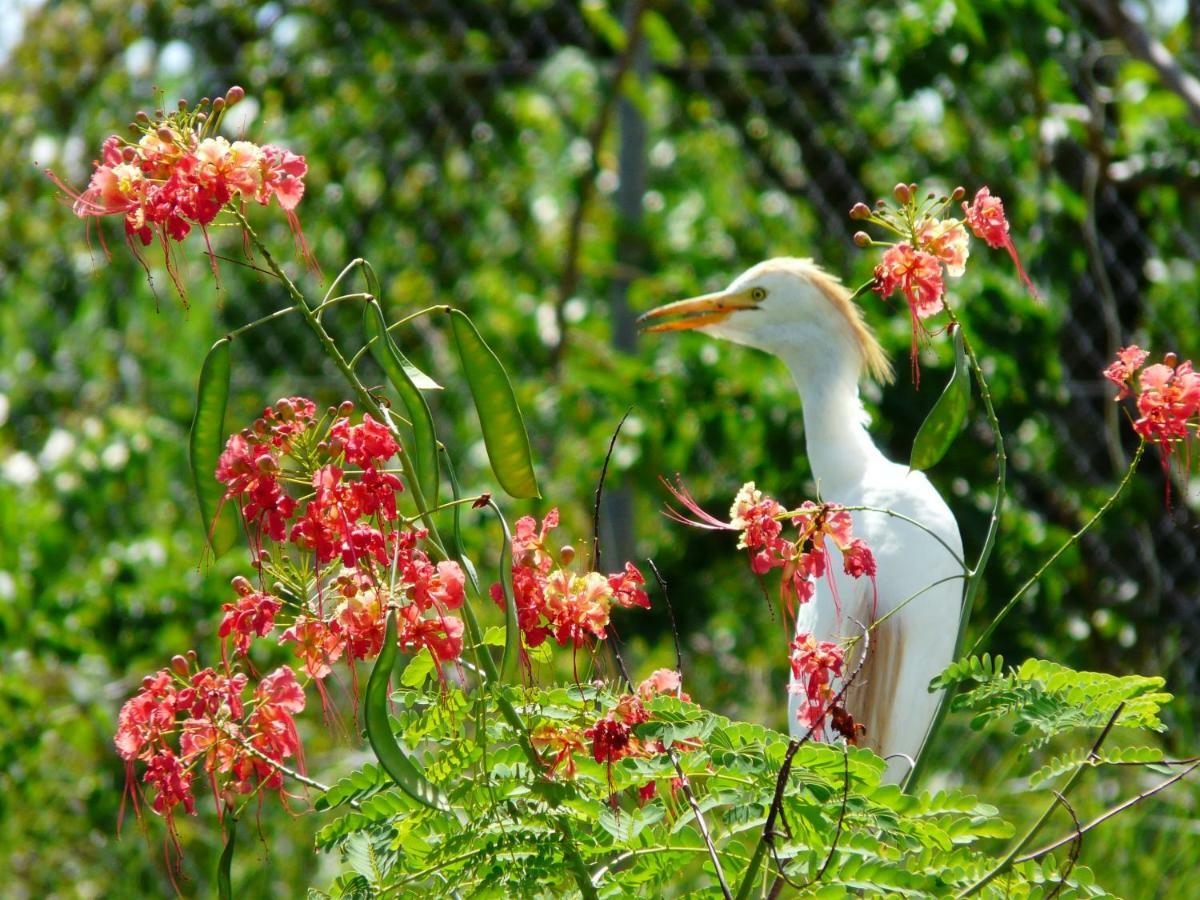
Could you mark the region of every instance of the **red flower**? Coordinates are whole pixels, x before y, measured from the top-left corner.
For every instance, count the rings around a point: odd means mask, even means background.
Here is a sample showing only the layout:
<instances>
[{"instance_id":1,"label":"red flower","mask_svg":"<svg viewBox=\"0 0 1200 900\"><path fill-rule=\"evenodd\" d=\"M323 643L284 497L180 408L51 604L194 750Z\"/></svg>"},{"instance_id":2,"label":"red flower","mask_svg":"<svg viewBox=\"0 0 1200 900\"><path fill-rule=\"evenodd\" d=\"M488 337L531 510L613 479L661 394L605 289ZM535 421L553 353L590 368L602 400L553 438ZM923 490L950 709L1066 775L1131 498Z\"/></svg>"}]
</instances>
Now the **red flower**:
<instances>
[{"instance_id":1,"label":"red flower","mask_svg":"<svg viewBox=\"0 0 1200 900\"><path fill-rule=\"evenodd\" d=\"M612 574L608 576L608 583L613 592L615 602L622 607L631 608L635 606L650 609L650 602L646 592L641 586L645 584L645 580L638 568L630 562L626 562L624 573Z\"/></svg>"},{"instance_id":2,"label":"red flower","mask_svg":"<svg viewBox=\"0 0 1200 900\"><path fill-rule=\"evenodd\" d=\"M182 712L189 712L192 717L213 716L223 713L236 719L243 717L244 709L241 697L248 680L245 674L238 673L228 676L217 673L213 668L206 668L193 674L187 686L178 691L176 697L176 709Z\"/></svg>"},{"instance_id":3,"label":"red flower","mask_svg":"<svg viewBox=\"0 0 1200 900\"><path fill-rule=\"evenodd\" d=\"M630 726L609 716L596 720L594 725L583 733L592 741L592 753L595 761L611 764L630 754L631 738L632 738Z\"/></svg>"},{"instance_id":4,"label":"red flower","mask_svg":"<svg viewBox=\"0 0 1200 900\"><path fill-rule=\"evenodd\" d=\"M251 591L248 580L240 577L234 581L240 596L234 604L223 604L224 615L219 628L219 636L224 639L231 634L235 635L234 642L235 651L242 655L247 654L252 636L264 637L274 628L275 617L281 607L281 601L271 594Z\"/></svg>"},{"instance_id":5,"label":"red flower","mask_svg":"<svg viewBox=\"0 0 1200 900\"><path fill-rule=\"evenodd\" d=\"M855 539L846 547L842 551L844 572L854 578L865 576L874 578L876 574L876 563L872 553L864 541L860 539Z\"/></svg>"},{"instance_id":6,"label":"red flower","mask_svg":"<svg viewBox=\"0 0 1200 900\"><path fill-rule=\"evenodd\" d=\"M247 522L254 522L274 540L283 540L286 533L286 522L295 514L296 502L286 494L278 480L278 462L267 444L253 443L242 434L235 434L230 436L218 461L216 480L226 485L225 500L235 499L239 501L242 513Z\"/></svg>"},{"instance_id":7,"label":"red flower","mask_svg":"<svg viewBox=\"0 0 1200 900\"><path fill-rule=\"evenodd\" d=\"M408 621L399 639L402 649L410 653L418 652L423 648L427 648L435 660L445 662L456 660L461 656L463 648L463 623L459 618L448 616L439 616L431 619L417 619ZM411 605L405 610L416 610Z\"/></svg>"},{"instance_id":8,"label":"red flower","mask_svg":"<svg viewBox=\"0 0 1200 900\"><path fill-rule=\"evenodd\" d=\"M365 469L390 459L398 450L398 445L389 430L366 413L361 424L356 426L351 426L347 418L339 418L330 429L330 438L332 446L343 449L346 460Z\"/></svg>"},{"instance_id":9,"label":"red flower","mask_svg":"<svg viewBox=\"0 0 1200 900\"><path fill-rule=\"evenodd\" d=\"M677 695L679 699L687 701L691 698L681 690L681 676L679 672L668 669L657 669L637 686L637 694L644 700L648 700L659 694Z\"/></svg>"},{"instance_id":10,"label":"red flower","mask_svg":"<svg viewBox=\"0 0 1200 900\"><path fill-rule=\"evenodd\" d=\"M591 639L605 640L613 594L609 581L602 575L593 571L580 576L561 569L551 573L545 584L545 615L549 619L556 641L562 646L572 643L581 647Z\"/></svg>"},{"instance_id":11,"label":"red flower","mask_svg":"<svg viewBox=\"0 0 1200 900\"><path fill-rule=\"evenodd\" d=\"M165 748L150 759L143 780L154 787L157 793L152 804L155 811L169 816L172 808L182 802L187 813L194 815L196 811L194 797L191 792L191 777L186 768L171 750Z\"/></svg>"},{"instance_id":12,"label":"red flower","mask_svg":"<svg viewBox=\"0 0 1200 900\"><path fill-rule=\"evenodd\" d=\"M512 553L515 565L523 565L530 566L544 573L548 573L554 563L553 553L547 548L548 532L559 525L559 512L557 508L553 508L545 515L539 532L535 519L529 516L523 517L517 521L512 542Z\"/></svg>"},{"instance_id":13,"label":"red flower","mask_svg":"<svg viewBox=\"0 0 1200 900\"><path fill-rule=\"evenodd\" d=\"M812 728L818 736L828 711L827 704L832 695L832 679L843 675L844 653L836 643L825 641L818 642L811 634L798 634L789 646L793 679L788 691L804 698L797 712L798 721L806 727Z\"/></svg>"},{"instance_id":14,"label":"red flower","mask_svg":"<svg viewBox=\"0 0 1200 900\"><path fill-rule=\"evenodd\" d=\"M551 754L553 758L547 767L547 774L552 775L562 766L564 776L568 779L574 778L576 771L575 753L584 751L583 733L577 728L569 726L558 727L547 723L536 727L530 735L530 740L535 749L544 754Z\"/></svg>"},{"instance_id":15,"label":"red flower","mask_svg":"<svg viewBox=\"0 0 1200 900\"><path fill-rule=\"evenodd\" d=\"M1020 277L1032 295L1037 298L1037 292L1022 266L1014 244L1009 233L1009 224L1005 216L1003 204L999 197L992 196L989 187L985 186L980 188L971 204L962 203L967 223L975 235L983 240L992 248L1004 248L1011 257Z\"/></svg>"},{"instance_id":16,"label":"red flower","mask_svg":"<svg viewBox=\"0 0 1200 900\"><path fill-rule=\"evenodd\" d=\"M1141 416L1134 424L1134 430L1144 438L1156 442L1165 449L1173 442L1186 440L1189 436L1187 424L1200 408L1200 374L1194 372L1190 360L1173 367L1169 364L1157 364L1146 367L1140 374L1137 407ZM1173 363L1172 355L1168 355L1168 363Z\"/></svg>"},{"instance_id":17,"label":"red flower","mask_svg":"<svg viewBox=\"0 0 1200 900\"><path fill-rule=\"evenodd\" d=\"M144 752L162 743L164 735L174 728L176 709L176 689L170 672L164 668L153 676L147 676L143 681L141 690L124 704L120 710L114 742L120 756L127 762L143 756Z\"/></svg>"},{"instance_id":18,"label":"red flower","mask_svg":"<svg viewBox=\"0 0 1200 900\"><path fill-rule=\"evenodd\" d=\"M280 636L280 642L285 643L291 641L296 643L294 654L303 661L304 669L311 678L322 679L331 673L331 663L340 658L345 646L345 637L333 629L322 619L302 615Z\"/></svg>"},{"instance_id":19,"label":"red flower","mask_svg":"<svg viewBox=\"0 0 1200 900\"><path fill-rule=\"evenodd\" d=\"M1135 345L1131 345L1118 351L1117 357L1103 372L1104 377L1116 385L1119 390L1118 399L1130 396L1129 380L1144 363L1149 354Z\"/></svg>"}]
</instances>

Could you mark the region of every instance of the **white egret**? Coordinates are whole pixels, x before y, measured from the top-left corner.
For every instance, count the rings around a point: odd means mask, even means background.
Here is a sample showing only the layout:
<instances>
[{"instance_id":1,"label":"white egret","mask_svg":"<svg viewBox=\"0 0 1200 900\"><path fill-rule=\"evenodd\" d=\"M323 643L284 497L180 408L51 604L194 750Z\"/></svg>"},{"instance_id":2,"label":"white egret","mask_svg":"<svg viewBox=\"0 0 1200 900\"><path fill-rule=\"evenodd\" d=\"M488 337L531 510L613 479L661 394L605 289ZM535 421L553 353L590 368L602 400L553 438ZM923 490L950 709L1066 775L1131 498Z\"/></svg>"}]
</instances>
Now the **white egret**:
<instances>
[{"instance_id":1,"label":"white egret","mask_svg":"<svg viewBox=\"0 0 1200 900\"><path fill-rule=\"evenodd\" d=\"M900 783L922 750L942 697L928 691L928 683L952 661L963 607L962 538L950 509L923 474L886 459L866 431L869 420L858 394L861 376L890 382L891 366L848 291L839 281L808 260L778 257L755 265L719 292L672 303L647 312L640 320L645 331L695 330L775 355L787 366L799 389L809 463L822 501L891 510L913 521L869 511L854 511L854 535L865 540L877 559L877 607L867 579L851 580L836 567L840 616L830 587L820 579L813 599L798 609L796 628L821 640L842 640L855 631L852 621L869 622L889 617L872 630L867 661L847 696L847 711L867 729L862 743L889 760L885 781ZM792 734L804 732L796 719L798 699L793 695L788 707Z\"/></svg>"}]
</instances>

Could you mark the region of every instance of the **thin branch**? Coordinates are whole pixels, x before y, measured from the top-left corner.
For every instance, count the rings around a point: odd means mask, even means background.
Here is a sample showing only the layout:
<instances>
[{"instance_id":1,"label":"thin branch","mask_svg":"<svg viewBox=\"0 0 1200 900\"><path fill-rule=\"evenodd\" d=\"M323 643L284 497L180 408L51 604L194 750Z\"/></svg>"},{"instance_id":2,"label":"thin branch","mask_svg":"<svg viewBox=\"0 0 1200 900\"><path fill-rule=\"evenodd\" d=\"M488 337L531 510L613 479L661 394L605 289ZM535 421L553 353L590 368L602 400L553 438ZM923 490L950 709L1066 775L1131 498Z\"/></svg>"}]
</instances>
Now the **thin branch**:
<instances>
[{"instance_id":1,"label":"thin branch","mask_svg":"<svg viewBox=\"0 0 1200 900\"><path fill-rule=\"evenodd\" d=\"M993 633L996 628L1017 603L1054 563L1088 531L1112 506L1120 497L1129 483L1143 455L1146 444L1144 439L1138 445L1137 449L1121 481L1114 491L1085 523L1061 545L1054 552L1026 581L1008 601L974 643L968 655L974 655Z\"/></svg>"},{"instance_id":2,"label":"thin branch","mask_svg":"<svg viewBox=\"0 0 1200 900\"><path fill-rule=\"evenodd\" d=\"M856 667L845 681L837 694L833 697L802 738L790 740L777 778L775 791L762 834L759 846L739 888L738 898L747 897L751 883L757 875L758 865L761 861L761 851L769 847L773 850L773 842L776 836L775 823L782 812L782 806L793 759L799 748L809 741L829 710L840 703L861 672L867 660L870 643L869 629L858 622L863 629L863 648Z\"/></svg>"},{"instance_id":3,"label":"thin branch","mask_svg":"<svg viewBox=\"0 0 1200 900\"><path fill-rule=\"evenodd\" d=\"M1036 836L1049 819L1059 804L1061 798L1067 793L1084 770L1092 762L1099 758L1099 750L1113 728L1125 706L1123 701L1116 708L1105 726L1093 744L1085 760L1078 765L1066 780L1061 789L1055 792L1055 799L1034 823L1026 834L1001 860L979 879L956 895L956 900L961 900L980 890L1018 861L1019 854Z\"/></svg>"},{"instance_id":4,"label":"thin branch","mask_svg":"<svg viewBox=\"0 0 1200 900\"><path fill-rule=\"evenodd\" d=\"M671 626L676 659L676 670L680 676L682 686L683 666L683 657L679 632L669 595L666 582L652 559L648 558L646 561L650 568L655 578L665 602Z\"/></svg>"},{"instance_id":5,"label":"thin branch","mask_svg":"<svg viewBox=\"0 0 1200 900\"><path fill-rule=\"evenodd\" d=\"M621 430L633 408L629 406L621 418L612 434L602 466L595 491L594 497L592 545L589 566L589 571L597 571L600 564L600 520L602 493L610 461Z\"/></svg>"},{"instance_id":6,"label":"thin branch","mask_svg":"<svg viewBox=\"0 0 1200 900\"><path fill-rule=\"evenodd\" d=\"M617 61L610 89L605 96L588 135L589 161L587 170L579 177L576 187L577 198L568 227L567 247L563 269L559 282L556 309L556 321L558 328L558 341L552 353L556 369L561 360L566 341L565 305L577 289L579 278L579 258L581 249L582 227L600 169L600 148L610 124L616 103L622 92L623 83L632 66L642 42L644 14L649 0L637 0L630 14L630 24L626 33L625 45Z\"/></svg>"},{"instance_id":7,"label":"thin branch","mask_svg":"<svg viewBox=\"0 0 1200 900\"><path fill-rule=\"evenodd\" d=\"M674 746L666 747L666 752L674 767L683 792L694 815L699 830L707 848L721 889L725 900L733 900L720 860L717 850L712 840L708 827L693 791L689 780L680 763ZM634 687L622 656L614 633L611 646L620 667L627 689L633 693Z\"/></svg>"},{"instance_id":8,"label":"thin branch","mask_svg":"<svg viewBox=\"0 0 1200 900\"><path fill-rule=\"evenodd\" d=\"M1051 900L1058 895L1066 884L1067 879L1078 861L1082 845L1082 833L1079 819L1073 807L1062 793L1054 791L1060 803L1068 812L1072 820L1075 829L1073 842L1066 865L1060 874L1058 883L1052 891L1047 895L1046 900Z\"/></svg>"},{"instance_id":9,"label":"thin branch","mask_svg":"<svg viewBox=\"0 0 1200 900\"><path fill-rule=\"evenodd\" d=\"M600 882L606 874L618 865L632 858L664 852L679 852L708 853L704 847L686 846L653 846L624 851L613 859L599 868L592 876L593 886L598 887ZM745 857L737 854L729 853L730 857L744 861L750 861Z\"/></svg>"},{"instance_id":10,"label":"thin branch","mask_svg":"<svg viewBox=\"0 0 1200 900\"><path fill-rule=\"evenodd\" d=\"M249 323L243 325L227 333L226 338L231 339L257 327L296 311L296 306L288 306Z\"/></svg>"},{"instance_id":11,"label":"thin branch","mask_svg":"<svg viewBox=\"0 0 1200 900\"><path fill-rule=\"evenodd\" d=\"M718 882L725 900L734 900L722 868L717 851L710 835L707 825L691 787L690 782L683 770L673 746L666 749L677 773L683 791L696 819L697 826L700 831L713 863Z\"/></svg>"},{"instance_id":12,"label":"thin branch","mask_svg":"<svg viewBox=\"0 0 1200 900\"><path fill-rule=\"evenodd\" d=\"M834 836L825 858L815 877L802 884L798 885L791 881L784 872L776 854L775 861L781 871L768 895L768 900L774 900L782 890L784 882L798 890L802 890L821 881L833 859L842 830L847 809L850 782L848 756L848 752L843 746L844 768L844 787L840 810ZM775 854L775 849L772 845L772 853Z\"/></svg>"},{"instance_id":13,"label":"thin branch","mask_svg":"<svg viewBox=\"0 0 1200 900\"><path fill-rule=\"evenodd\" d=\"M842 507L847 511L863 511L879 513L903 521L920 529L939 542L942 546L960 566L966 574L970 574L970 571L966 565L965 561L943 538L930 528L922 523L906 515L891 509L864 505L849 505Z\"/></svg>"},{"instance_id":14,"label":"thin branch","mask_svg":"<svg viewBox=\"0 0 1200 900\"><path fill-rule=\"evenodd\" d=\"M1125 810L1158 793L1185 777L1200 766L1200 759L1196 759L1190 766L1173 776L1111 808L1075 831L1030 853L1018 857L1013 861L1018 864L1038 859L1050 853L1076 838L1076 832L1081 835L1091 830Z\"/></svg>"}]
</instances>

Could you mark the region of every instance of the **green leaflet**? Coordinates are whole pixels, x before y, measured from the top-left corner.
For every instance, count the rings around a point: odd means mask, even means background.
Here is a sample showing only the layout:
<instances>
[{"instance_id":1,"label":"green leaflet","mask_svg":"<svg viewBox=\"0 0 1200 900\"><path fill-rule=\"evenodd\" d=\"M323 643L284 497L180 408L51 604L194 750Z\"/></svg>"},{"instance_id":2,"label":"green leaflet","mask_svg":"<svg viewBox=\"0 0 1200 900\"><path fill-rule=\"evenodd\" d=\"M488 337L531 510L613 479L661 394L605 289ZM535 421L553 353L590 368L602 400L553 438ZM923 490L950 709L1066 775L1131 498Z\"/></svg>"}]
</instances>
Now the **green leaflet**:
<instances>
[{"instance_id":1,"label":"green leaflet","mask_svg":"<svg viewBox=\"0 0 1200 900\"><path fill-rule=\"evenodd\" d=\"M411 422L414 436L413 462L415 474L426 509L434 509L438 504L439 472L436 439L432 417L428 405L414 380L412 373L420 374L402 355L388 334L382 311L377 301L373 300L364 307L364 332L374 358L386 375L404 404Z\"/></svg>"},{"instance_id":2,"label":"green leaflet","mask_svg":"<svg viewBox=\"0 0 1200 900\"><path fill-rule=\"evenodd\" d=\"M491 467L501 487L511 496L520 499L541 497L533 466L531 447L522 416L506 371L495 354L482 339L471 320L459 310L450 310L452 330L478 415Z\"/></svg>"},{"instance_id":3,"label":"green leaflet","mask_svg":"<svg viewBox=\"0 0 1200 900\"><path fill-rule=\"evenodd\" d=\"M388 712L388 687L397 653L397 635L396 614L393 609L388 615L383 646L368 681L363 704L365 727L368 739L382 767L403 791L424 805L440 810L449 810L449 804L441 790L429 782L400 746L392 732Z\"/></svg>"},{"instance_id":4,"label":"green leaflet","mask_svg":"<svg viewBox=\"0 0 1200 900\"><path fill-rule=\"evenodd\" d=\"M232 900L233 894L231 886L231 866L234 852L237 826L237 819L231 814L228 818L228 834L225 845L218 862L217 877L218 897L222 900Z\"/></svg>"},{"instance_id":5,"label":"green leaflet","mask_svg":"<svg viewBox=\"0 0 1200 900\"><path fill-rule=\"evenodd\" d=\"M233 509L223 507L224 488L215 478L216 467L225 442L224 419L229 391L231 367L230 340L225 336L214 343L204 360L198 384L196 406L189 437L189 464L206 538L215 556L219 557L236 543L238 528Z\"/></svg>"},{"instance_id":6,"label":"green leaflet","mask_svg":"<svg viewBox=\"0 0 1200 900\"><path fill-rule=\"evenodd\" d=\"M940 461L961 430L965 421L971 392L964 338L961 326L954 329L955 366L949 382L921 426L914 440L910 460L910 468L916 470L926 470Z\"/></svg>"}]
</instances>

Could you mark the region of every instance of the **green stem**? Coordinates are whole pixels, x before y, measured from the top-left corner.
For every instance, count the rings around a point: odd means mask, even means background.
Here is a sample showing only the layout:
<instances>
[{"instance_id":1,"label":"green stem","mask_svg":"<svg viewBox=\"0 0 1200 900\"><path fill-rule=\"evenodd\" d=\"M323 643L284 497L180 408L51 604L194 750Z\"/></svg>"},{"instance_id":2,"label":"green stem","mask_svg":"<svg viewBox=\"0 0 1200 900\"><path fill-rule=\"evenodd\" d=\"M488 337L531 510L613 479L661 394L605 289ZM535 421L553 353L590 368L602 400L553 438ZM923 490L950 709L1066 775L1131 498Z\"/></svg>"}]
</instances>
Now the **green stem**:
<instances>
[{"instance_id":1,"label":"green stem","mask_svg":"<svg viewBox=\"0 0 1200 900\"><path fill-rule=\"evenodd\" d=\"M964 331L963 342L968 361L979 389L986 416L992 431L996 447L995 455L997 470L994 501L986 535L974 567L967 572L967 580L954 648L953 658L958 659L961 655L971 611L985 571L995 546L1006 495L1007 458L1002 431L994 407L989 387L974 350ZM922 751L933 739L945 717L948 707L947 692L943 692L939 704L921 747ZM910 791L917 784L927 755L920 751L915 764L904 782L904 787ZM952 327L963 329L953 310L947 305L947 313Z\"/></svg>"},{"instance_id":2,"label":"green stem","mask_svg":"<svg viewBox=\"0 0 1200 900\"><path fill-rule=\"evenodd\" d=\"M993 619L983 633L977 638L968 655L976 654L1015 605L1042 576L1070 547L1074 546L1091 527L1106 513L1122 494L1129 483L1142 457L1146 445L1144 440L1139 443L1133 458L1122 479L1114 491L1088 520L1057 549L1017 591Z\"/></svg>"},{"instance_id":3,"label":"green stem","mask_svg":"<svg viewBox=\"0 0 1200 900\"><path fill-rule=\"evenodd\" d=\"M753 884L757 877L767 850L766 842L759 841L738 889L735 900L748 900Z\"/></svg>"},{"instance_id":4,"label":"green stem","mask_svg":"<svg viewBox=\"0 0 1200 900\"><path fill-rule=\"evenodd\" d=\"M296 311L296 306L291 306L278 310L268 315L244 325L227 333L226 337L231 339L262 325Z\"/></svg>"}]
</instances>

